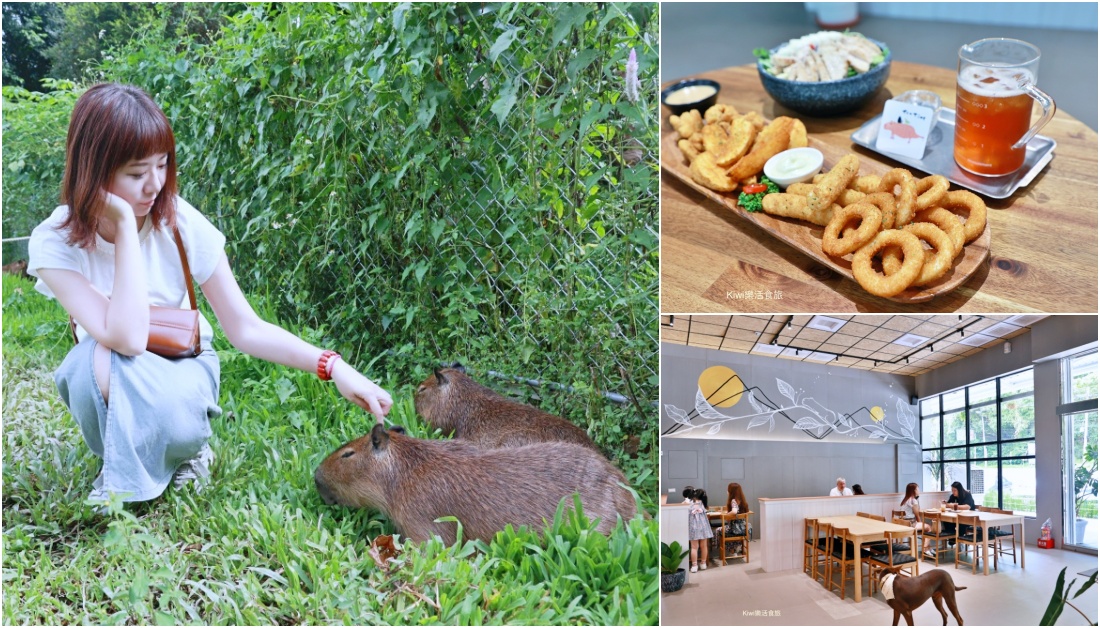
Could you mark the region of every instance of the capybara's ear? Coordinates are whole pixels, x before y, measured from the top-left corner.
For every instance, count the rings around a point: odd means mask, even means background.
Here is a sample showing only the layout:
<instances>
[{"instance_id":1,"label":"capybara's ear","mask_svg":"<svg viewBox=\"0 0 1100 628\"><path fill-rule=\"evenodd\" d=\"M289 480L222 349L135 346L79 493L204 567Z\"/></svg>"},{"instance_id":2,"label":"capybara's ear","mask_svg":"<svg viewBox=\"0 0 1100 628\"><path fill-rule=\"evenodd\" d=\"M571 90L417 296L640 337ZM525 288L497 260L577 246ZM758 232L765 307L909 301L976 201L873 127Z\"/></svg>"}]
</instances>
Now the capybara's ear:
<instances>
[{"instance_id":1,"label":"capybara's ear","mask_svg":"<svg viewBox=\"0 0 1100 628\"><path fill-rule=\"evenodd\" d=\"M440 369L434 369L434 373L437 379L438 384L442 385L447 383L448 381Z\"/></svg>"},{"instance_id":2,"label":"capybara's ear","mask_svg":"<svg viewBox=\"0 0 1100 628\"><path fill-rule=\"evenodd\" d=\"M462 373L466 373L466 371L465 367L461 363L456 361L450 367Z\"/></svg>"},{"instance_id":3,"label":"capybara's ear","mask_svg":"<svg viewBox=\"0 0 1100 628\"><path fill-rule=\"evenodd\" d=\"M389 444L389 436L383 425L376 423L371 432L371 440L373 448L376 452L385 450Z\"/></svg>"},{"instance_id":4,"label":"capybara's ear","mask_svg":"<svg viewBox=\"0 0 1100 628\"><path fill-rule=\"evenodd\" d=\"M396 425L389 428L389 431L400 434L407 434L406 429L402 426L398 426Z\"/></svg>"}]
</instances>

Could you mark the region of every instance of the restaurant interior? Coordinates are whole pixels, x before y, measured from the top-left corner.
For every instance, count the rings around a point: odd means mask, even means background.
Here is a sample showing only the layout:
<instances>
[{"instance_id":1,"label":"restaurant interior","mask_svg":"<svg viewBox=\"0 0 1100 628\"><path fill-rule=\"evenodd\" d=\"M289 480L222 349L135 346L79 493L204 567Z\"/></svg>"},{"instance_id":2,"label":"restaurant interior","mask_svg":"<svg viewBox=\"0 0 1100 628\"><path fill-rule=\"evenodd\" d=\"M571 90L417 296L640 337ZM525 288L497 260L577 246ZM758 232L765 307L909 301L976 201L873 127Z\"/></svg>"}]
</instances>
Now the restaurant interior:
<instances>
[{"instance_id":1,"label":"restaurant interior","mask_svg":"<svg viewBox=\"0 0 1100 628\"><path fill-rule=\"evenodd\" d=\"M662 576L661 625L883 625L896 620L895 610L911 601L915 624L940 625L947 621L930 597L954 583L944 610L976 625L1039 625L1061 574L1074 593L1097 571L1097 315L1006 315L665 315L661 316L661 532L663 544L687 549L678 572ZM1089 625L1097 620L1097 597L1093 589L1062 608L1059 625ZM920 496L906 508L907 487Z\"/></svg>"}]
</instances>

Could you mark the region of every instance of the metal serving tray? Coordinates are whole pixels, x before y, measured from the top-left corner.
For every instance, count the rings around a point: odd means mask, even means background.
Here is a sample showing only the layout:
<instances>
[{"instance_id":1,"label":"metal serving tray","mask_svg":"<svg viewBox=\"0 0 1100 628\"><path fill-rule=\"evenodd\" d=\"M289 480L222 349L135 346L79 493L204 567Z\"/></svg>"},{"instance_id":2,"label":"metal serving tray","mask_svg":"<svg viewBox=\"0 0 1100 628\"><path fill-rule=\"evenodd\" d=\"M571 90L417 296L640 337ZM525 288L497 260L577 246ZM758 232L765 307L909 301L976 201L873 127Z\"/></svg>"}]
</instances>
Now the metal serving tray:
<instances>
[{"instance_id":1,"label":"metal serving tray","mask_svg":"<svg viewBox=\"0 0 1100 628\"><path fill-rule=\"evenodd\" d=\"M875 144L881 121L881 115L869 120L851 135L851 140L859 145L926 173L943 175L953 183L988 197L998 199L1009 197L1017 190L1030 184L1036 175L1053 159L1056 142L1051 138L1037 134L1027 145L1024 165L1015 173L994 177L981 177L962 170L954 161L953 152L955 121L955 111L950 109L940 109L936 123L932 130L922 159L916 159L875 150Z\"/></svg>"}]
</instances>

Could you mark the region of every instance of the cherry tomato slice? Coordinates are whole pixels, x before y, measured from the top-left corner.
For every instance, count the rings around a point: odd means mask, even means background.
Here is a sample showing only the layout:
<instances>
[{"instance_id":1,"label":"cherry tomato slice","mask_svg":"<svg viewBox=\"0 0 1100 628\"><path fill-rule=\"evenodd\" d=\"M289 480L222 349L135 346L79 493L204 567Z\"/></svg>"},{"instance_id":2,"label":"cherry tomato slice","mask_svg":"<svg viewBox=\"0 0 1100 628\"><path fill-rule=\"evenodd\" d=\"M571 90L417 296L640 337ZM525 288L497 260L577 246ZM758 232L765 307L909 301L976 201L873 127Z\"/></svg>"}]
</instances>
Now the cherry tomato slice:
<instances>
[{"instance_id":1,"label":"cherry tomato slice","mask_svg":"<svg viewBox=\"0 0 1100 628\"><path fill-rule=\"evenodd\" d=\"M754 184L751 184L744 186L743 191L748 194L755 194L759 193L764 192L768 189L766 184L758 183Z\"/></svg>"}]
</instances>

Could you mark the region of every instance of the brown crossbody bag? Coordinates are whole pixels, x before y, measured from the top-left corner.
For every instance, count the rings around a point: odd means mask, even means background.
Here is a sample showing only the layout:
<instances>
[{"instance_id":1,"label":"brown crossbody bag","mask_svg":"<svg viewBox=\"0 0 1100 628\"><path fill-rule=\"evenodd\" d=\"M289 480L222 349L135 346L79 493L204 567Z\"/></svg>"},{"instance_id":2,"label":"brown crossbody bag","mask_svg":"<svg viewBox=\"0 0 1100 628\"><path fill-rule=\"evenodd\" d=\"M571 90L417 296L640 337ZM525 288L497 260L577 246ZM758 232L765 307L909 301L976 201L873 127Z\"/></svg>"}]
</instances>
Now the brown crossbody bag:
<instances>
[{"instance_id":1,"label":"brown crossbody bag","mask_svg":"<svg viewBox=\"0 0 1100 628\"><path fill-rule=\"evenodd\" d=\"M200 337L199 312L197 308L188 261L178 228L173 228L174 239L181 258L184 277L189 299L190 309L184 309L150 305L149 336L146 350L170 359L186 358L198 356L202 351ZM74 341L78 342L75 320L70 315L70 326Z\"/></svg>"}]
</instances>

